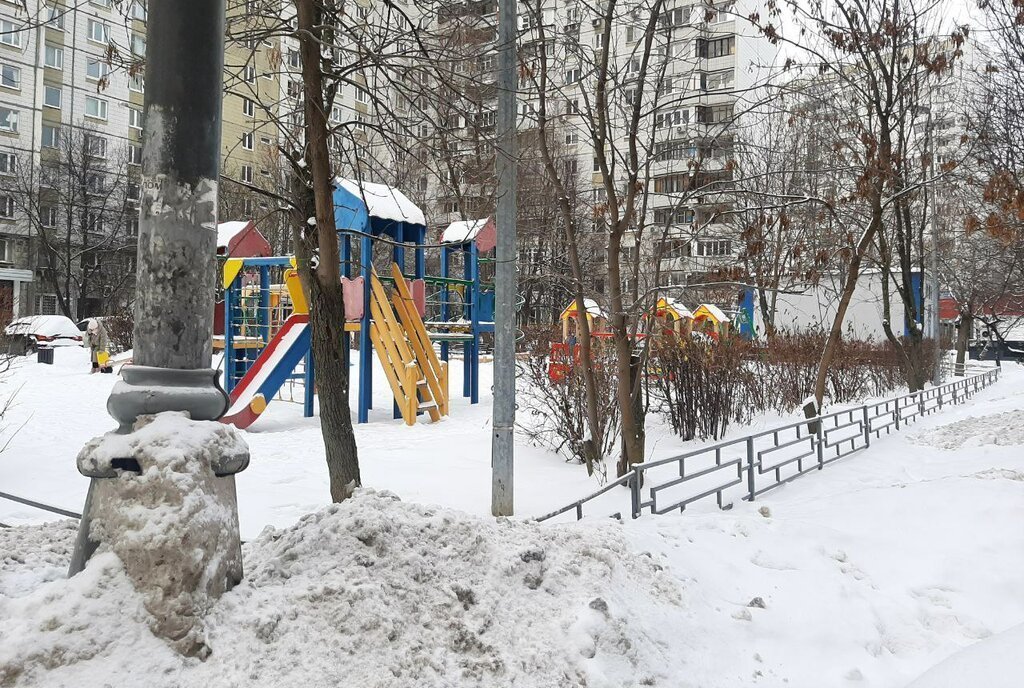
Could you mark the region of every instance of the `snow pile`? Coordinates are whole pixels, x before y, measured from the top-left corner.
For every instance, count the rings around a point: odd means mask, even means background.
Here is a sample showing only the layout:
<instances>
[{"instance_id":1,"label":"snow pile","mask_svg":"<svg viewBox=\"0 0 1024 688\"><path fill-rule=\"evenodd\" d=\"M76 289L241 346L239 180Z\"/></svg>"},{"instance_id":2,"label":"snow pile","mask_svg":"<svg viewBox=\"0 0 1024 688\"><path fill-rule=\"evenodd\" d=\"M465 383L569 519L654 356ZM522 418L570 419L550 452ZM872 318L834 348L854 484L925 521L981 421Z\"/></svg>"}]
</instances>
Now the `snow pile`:
<instances>
[{"instance_id":1,"label":"snow pile","mask_svg":"<svg viewBox=\"0 0 1024 688\"><path fill-rule=\"evenodd\" d=\"M233 489L214 476L214 467L232 457L247 456L247 447L232 429L220 423L192 421L185 413L170 412L138 418L131 434L107 434L89 441L77 459L88 475L107 474L114 459L135 458L141 474L123 473L118 477L97 480L92 495L92 538L100 544L100 551L113 551L125 565L129 577L143 596L146 608L153 616L150 625L155 634L171 641L183 654L206 654L202 618L213 602L239 576L238 533Z\"/></svg>"},{"instance_id":2,"label":"snow pile","mask_svg":"<svg viewBox=\"0 0 1024 688\"><path fill-rule=\"evenodd\" d=\"M911 440L917 444L937 447L941 449L957 449L967 446L991 445L1010 446L1024 444L1024 410L1015 410L1002 413L978 417L971 417L909 436Z\"/></svg>"},{"instance_id":3,"label":"snow pile","mask_svg":"<svg viewBox=\"0 0 1024 688\"><path fill-rule=\"evenodd\" d=\"M43 582L65 578L77 531L77 521L63 520L45 524L32 528L0 528L0 597L16 597L24 594Z\"/></svg>"},{"instance_id":4,"label":"snow pile","mask_svg":"<svg viewBox=\"0 0 1024 688\"><path fill-rule=\"evenodd\" d=\"M983 686L987 688L1019 688L1024 667L1024 655L1020 652L1024 642L1024 623L968 647L935 666L911 684L908 688L965 688L969 686Z\"/></svg>"},{"instance_id":5,"label":"snow pile","mask_svg":"<svg viewBox=\"0 0 1024 688\"><path fill-rule=\"evenodd\" d=\"M113 555L99 556L79 578L46 583L24 597L0 600L0 618L18 620L14 625L0 625L0 686L88 685L205 686L351 685L356 686L593 686L678 685L680 659L670 646L678 632L668 620L679 613L683 595L676 581L649 556L630 552L617 525L611 522L559 528L474 517L457 512L400 502L389 494L360 491L353 499L309 515L288 530L268 530L245 548L247 579L217 602L206 619L207 641L214 652L205 662L178 657L149 634L145 612Z\"/></svg>"}]
</instances>

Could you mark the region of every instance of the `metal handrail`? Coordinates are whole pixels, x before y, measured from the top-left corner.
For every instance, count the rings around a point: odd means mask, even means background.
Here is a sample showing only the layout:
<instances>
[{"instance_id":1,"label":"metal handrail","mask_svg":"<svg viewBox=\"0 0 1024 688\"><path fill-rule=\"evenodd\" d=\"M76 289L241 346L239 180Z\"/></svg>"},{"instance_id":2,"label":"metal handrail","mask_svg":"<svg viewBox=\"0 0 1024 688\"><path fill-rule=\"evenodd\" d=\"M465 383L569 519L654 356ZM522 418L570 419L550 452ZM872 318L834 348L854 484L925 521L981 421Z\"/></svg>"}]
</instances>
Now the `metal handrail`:
<instances>
[{"instance_id":1,"label":"metal handrail","mask_svg":"<svg viewBox=\"0 0 1024 688\"><path fill-rule=\"evenodd\" d=\"M759 495L870 446L872 439L896 431L926 415L941 410L946 403L959 404L998 379L999 368L987 368L974 374L939 386L842 409L757 431L741 437L723 440L674 456L634 465L627 473L593 493L534 520L545 521L572 511L577 521L585 517L584 508L619 486L630 489L630 514L635 520L646 510L656 514L685 510L688 505L714 496L719 508L729 509L737 498L752 501ZM668 498L668 490L713 477L717 472L725 476L720 482L703 482L693 494ZM677 467L677 475L654 480L654 474L672 465ZM606 515L621 519L623 509ZM659 494L671 504L659 504ZM701 462L697 467L687 466L688 462ZM742 495L734 488L745 486Z\"/></svg>"}]
</instances>

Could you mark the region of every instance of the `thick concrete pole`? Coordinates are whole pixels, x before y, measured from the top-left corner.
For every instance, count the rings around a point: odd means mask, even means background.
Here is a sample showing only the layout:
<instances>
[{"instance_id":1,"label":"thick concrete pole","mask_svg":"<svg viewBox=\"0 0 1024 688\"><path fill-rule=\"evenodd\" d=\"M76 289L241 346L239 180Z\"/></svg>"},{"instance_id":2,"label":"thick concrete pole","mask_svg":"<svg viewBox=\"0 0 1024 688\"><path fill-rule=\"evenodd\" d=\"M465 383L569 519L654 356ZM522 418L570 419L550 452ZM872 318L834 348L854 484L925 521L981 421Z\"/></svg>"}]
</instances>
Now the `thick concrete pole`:
<instances>
[{"instance_id":1,"label":"thick concrete pole","mask_svg":"<svg viewBox=\"0 0 1024 688\"><path fill-rule=\"evenodd\" d=\"M147 50L142 189L135 314L134 365L125 367L107 402L108 412L119 422L119 434L132 434L138 417L168 411L186 411L193 421L213 421L225 412L228 400L211 365L214 298L217 278L216 257L217 191L219 172L225 0L150 0L148 7ZM124 471L141 473L139 455L107 461L88 445L79 458L79 470L92 479L70 573L80 571L98 544L90 530L95 515L133 492L120 492L111 478ZM248 454L243 442L227 455L215 446L199 449L183 440L182 451L200 461L214 474L215 496L211 499L234 515L235 528L233 549L237 549L237 513L234 501L234 474L248 465ZM232 577L240 577L240 550L223 556L238 561ZM208 428L211 439L223 435L221 426Z\"/></svg>"},{"instance_id":2,"label":"thick concrete pole","mask_svg":"<svg viewBox=\"0 0 1024 688\"><path fill-rule=\"evenodd\" d=\"M513 479L515 400L515 310L517 245L516 234L516 91L517 87L516 48L517 25L515 0L499 0L499 19L497 128L499 140L496 162L498 200L496 216L497 242L497 257L495 273L495 310L492 460L492 515L509 516L513 514Z\"/></svg>"}]
</instances>

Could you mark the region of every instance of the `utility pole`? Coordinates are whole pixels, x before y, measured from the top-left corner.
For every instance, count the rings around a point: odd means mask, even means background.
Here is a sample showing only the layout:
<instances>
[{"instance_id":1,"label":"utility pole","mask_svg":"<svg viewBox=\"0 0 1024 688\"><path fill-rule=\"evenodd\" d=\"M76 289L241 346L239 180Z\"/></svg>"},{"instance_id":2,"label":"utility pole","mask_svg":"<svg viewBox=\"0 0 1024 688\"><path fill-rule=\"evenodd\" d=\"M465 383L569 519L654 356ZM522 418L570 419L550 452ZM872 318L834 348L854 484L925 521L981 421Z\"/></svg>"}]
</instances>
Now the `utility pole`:
<instances>
[{"instance_id":1,"label":"utility pole","mask_svg":"<svg viewBox=\"0 0 1024 688\"><path fill-rule=\"evenodd\" d=\"M222 521L209 555L217 564L206 571L209 579L224 576L210 587L213 595L241 579L241 563L234 476L248 465L248 450L241 440L214 421L225 412L228 400L211 365L214 298L217 284L216 243L225 17L225 0L149 0L148 11L140 228L138 247L133 366L125 367L107 402L108 413L119 423L118 435L133 434L138 417L170 411L188 413L191 436L168 440L168 451L178 451L210 481L204 514L216 514ZM146 472L145 461L155 460L141 441L112 441L115 451L126 452L111 459L96 449L112 439L111 434L90 442L78 457L78 470L91 480L69 576L81 571L98 544L90 525L105 514L133 509L143 521L148 510L137 502L140 489L132 486L134 473L151 485L159 471ZM141 554L124 560L132 581L168 581L152 573L152 567L169 567L183 575L190 567L201 566L195 545L154 564ZM103 538L112 546L127 545L108 527ZM202 528L201 524L182 523L185 528Z\"/></svg>"},{"instance_id":2,"label":"utility pole","mask_svg":"<svg viewBox=\"0 0 1024 688\"><path fill-rule=\"evenodd\" d=\"M517 14L516 0L499 0L499 15L498 22L497 127L499 139L496 162L498 200L496 210L497 250L495 276L495 320L493 382L492 487L492 516L511 516L513 512L513 476L515 408L515 310L517 242L516 237L516 97L517 81L516 58Z\"/></svg>"},{"instance_id":3,"label":"utility pole","mask_svg":"<svg viewBox=\"0 0 1024 688\"><path fill-rule=\"evenodd\" d=\"M928 131L929 162L931 182L928 197L930 201L929 206L929 220L931 232L931 255L929 263L930 279L930 308L932 315L931 331L935 350L935 355L933 377L933 385L941 385L941 370L942 356L940 318L939 316L940 304L938 268L939 228L935 217L937 200L939 195L935 193L935 160L936 154L932 126L932 97L929 91L929 107L927 123Z\"/></svg>"}]
</instances>

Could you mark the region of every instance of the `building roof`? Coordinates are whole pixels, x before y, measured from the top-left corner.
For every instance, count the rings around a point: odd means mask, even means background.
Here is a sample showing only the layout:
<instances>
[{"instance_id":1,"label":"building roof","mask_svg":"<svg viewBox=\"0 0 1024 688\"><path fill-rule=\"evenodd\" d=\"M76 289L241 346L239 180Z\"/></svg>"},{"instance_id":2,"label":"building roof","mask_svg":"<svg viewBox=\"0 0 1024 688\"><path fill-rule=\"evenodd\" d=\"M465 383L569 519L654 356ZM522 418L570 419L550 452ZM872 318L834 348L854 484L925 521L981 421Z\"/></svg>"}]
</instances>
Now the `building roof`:
<instances>
[{"instance_id":1,"label":"building roof","mask_svg":"<svg viewBox=\"0 0 1024 688\"><path fill-rule=\"evenodd\" d=\"M715 320L720 323L724 322L727 323L732 321L720 308L713 304L706 303L699 306L696 312L699 314L702 309Z\"/></svg>"},{"instance_id":2,"label":"building roof","mask_svg":"<svg viewBox=\"0 0 1024 688\"><path fill-rule=\"evenodd\" d=\"M670 297L663 297L659 303L659 307L661 307L672 310L680 319L693 319L694 314L677 299Z\"/></svg>"},{"instance_id":3,"label":"building roof","mask_svg":"<svg viewBox=\"0 0 1024 688\"><path fill-rule=\"evenodd\" d=\"M607 319L607 316L598 303L592 299L584 298L584 305L587 313L592 317ZM576 302L574 298L561 313L560 320L576 315Z\"/></svg>"},{"instance_id":4,"label":"building roof","mask_svg":"<svg viewBox=\"0 0 1024 688\"><path fill-rule=\"evenodd\" d=\"M443 232L441 239L442 243L466 243L475 239L480 232L487 224L488 218L474 220L452 222Z\"/></svg>"},{"instance_id":5,"label":"building roof","mask_svg":"<svg viewBox=\"0 0 1024 688\"><path fill-rule=\"evenodd\" d=\"M366 205L370 217L400 222L425 225L425 217L421 209L400 191L387 185L367 182L358 182L346 179L339 178L335 180L337 186L344 189L354 196L363 200Z\"/></svg>"}]
</instances>

